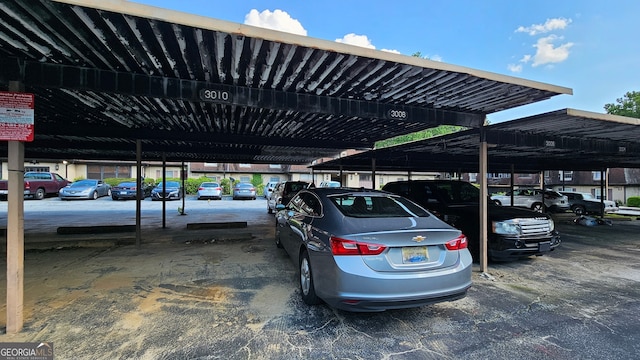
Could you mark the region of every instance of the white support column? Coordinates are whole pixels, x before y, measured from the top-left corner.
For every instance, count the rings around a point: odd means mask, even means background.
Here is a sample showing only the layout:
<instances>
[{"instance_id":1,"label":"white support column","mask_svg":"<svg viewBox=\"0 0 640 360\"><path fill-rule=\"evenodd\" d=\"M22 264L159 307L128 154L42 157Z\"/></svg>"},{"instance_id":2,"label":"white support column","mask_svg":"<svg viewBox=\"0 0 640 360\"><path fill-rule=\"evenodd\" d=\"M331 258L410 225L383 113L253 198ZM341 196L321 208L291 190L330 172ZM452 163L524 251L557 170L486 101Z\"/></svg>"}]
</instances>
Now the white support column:
<instances>
[{"instance_id":1,"label":"white support column","mask_svg":"<svg viewBox=\"0 0 640 360\"><path fill-rule=\"evenodd\" d=\"M7 199L8 203L7 226L7 305L6 328L7 334L13 334L21 331L24 323L23 313L24 297L24 143L17 141L8 141L8 192Z\"/></svg>"}]
</instances>

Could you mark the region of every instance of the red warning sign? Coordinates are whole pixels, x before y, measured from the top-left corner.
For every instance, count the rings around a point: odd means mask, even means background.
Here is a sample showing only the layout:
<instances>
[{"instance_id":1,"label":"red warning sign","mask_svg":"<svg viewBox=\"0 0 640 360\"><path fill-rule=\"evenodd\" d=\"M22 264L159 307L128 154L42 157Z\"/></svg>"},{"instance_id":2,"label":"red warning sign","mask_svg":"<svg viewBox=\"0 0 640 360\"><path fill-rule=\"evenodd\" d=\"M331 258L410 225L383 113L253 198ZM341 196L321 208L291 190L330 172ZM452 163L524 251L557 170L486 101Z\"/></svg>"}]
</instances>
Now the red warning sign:
<instances>
[{"instance_id":1,"label":"red warning sign","mask_svg":"<svg viewBox=\"0 0 640 360\"><path fill-rule=\"evenodd\" d=\"M33 141L34 135L34 95L29 93L9 92L4 92L0 91L0 140L11 141L24 141L28 142Z\"/></svg>"}]
</instances>

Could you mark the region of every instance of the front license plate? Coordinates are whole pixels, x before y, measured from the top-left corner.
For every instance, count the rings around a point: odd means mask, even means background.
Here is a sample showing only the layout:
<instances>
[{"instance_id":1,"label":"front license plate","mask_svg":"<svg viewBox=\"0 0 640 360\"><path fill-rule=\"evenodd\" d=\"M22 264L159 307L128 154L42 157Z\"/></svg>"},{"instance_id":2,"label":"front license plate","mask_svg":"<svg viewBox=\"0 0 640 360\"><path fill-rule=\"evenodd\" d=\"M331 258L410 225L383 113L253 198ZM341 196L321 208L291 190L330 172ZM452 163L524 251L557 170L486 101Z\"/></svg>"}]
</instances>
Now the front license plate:
<instances>
[{"instance_id":1,"label":"front license plate","mask_svg":"<svg viewBox=\"0 0 640 360\"><path fill-rule=\"evenodd\" d=\"M542 252L550 251L551 249L551 243L549 242L545 242L543 243L539 243L539 251Z\"/></svg>"},{"instance_id":2,"label":"front license plate","mask_svg":"<svg viewBox=\"0 0 640 360\"><path fill-rule=\"evenodd\" d=\"M403 247L402 250L403 259L403 263L419 263L428 261L429 259L428 251L426 246L421 247Z\"/></svg>"}]
</instances>

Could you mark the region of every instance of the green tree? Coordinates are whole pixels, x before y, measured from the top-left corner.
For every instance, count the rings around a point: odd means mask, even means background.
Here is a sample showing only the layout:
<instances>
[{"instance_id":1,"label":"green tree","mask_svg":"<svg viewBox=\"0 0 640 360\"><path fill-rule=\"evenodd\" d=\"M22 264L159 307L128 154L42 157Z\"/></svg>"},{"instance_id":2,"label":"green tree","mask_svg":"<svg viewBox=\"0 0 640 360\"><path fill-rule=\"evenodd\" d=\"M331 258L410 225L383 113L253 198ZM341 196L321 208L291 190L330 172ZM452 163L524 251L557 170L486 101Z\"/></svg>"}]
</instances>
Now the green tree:
<instances>
[{"instance_id":1,"label":"green tree","mask_svg":"<svg viewBox=\"0 0 640 360\"><path fill-rule=\"evenodd\" d=\"M379 141L375 143L375 149L383 148L400 144L424 139L456 132L466 129L460 126L446 125L442 125L437 127L428 129L421 131L408 134L384 140Z\"/></svg>"},{"instance_id":2,"label":"green tree","mask_svg":"<svg viewBox=\"0 0 640 360\"><path fill-rule=\"evenodd\" d=\"M610 103L604 105L605 110L609 114L631 117L640 118L640 92L636 91L632 91L626 93L623 97L616 100L616 104Z\"/></svg>"}]
</instances>

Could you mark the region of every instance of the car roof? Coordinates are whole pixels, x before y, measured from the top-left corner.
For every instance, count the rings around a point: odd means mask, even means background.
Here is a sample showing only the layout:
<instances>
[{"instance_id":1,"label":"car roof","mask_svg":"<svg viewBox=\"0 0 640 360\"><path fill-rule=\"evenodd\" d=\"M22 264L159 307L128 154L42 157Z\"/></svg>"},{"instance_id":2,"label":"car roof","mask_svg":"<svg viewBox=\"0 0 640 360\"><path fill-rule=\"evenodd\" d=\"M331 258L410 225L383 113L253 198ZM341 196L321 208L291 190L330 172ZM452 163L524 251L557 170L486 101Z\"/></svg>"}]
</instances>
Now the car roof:
<instances>
[{"instance_id":1,"label":"car roof","mask_svg":"<svg viewBox=\"0 0 640 360\"><path fill-rule=\"evenodd\" d=\"M303 190L301 191L307 191L315 193L321 196L342 195L340 194L348 195L371 196L398 196L396 195L385 191L363 188L337 187L317 187Z\"/></svg>"}]
</instances>

